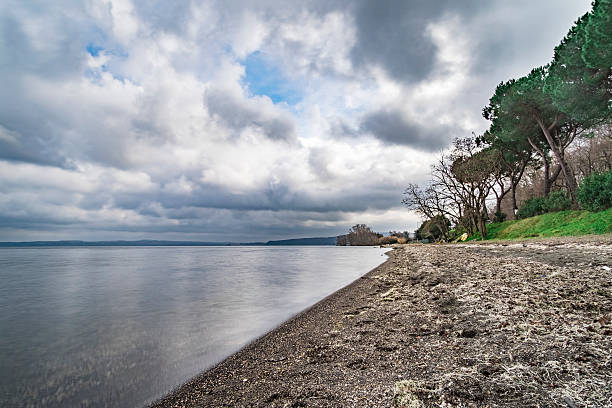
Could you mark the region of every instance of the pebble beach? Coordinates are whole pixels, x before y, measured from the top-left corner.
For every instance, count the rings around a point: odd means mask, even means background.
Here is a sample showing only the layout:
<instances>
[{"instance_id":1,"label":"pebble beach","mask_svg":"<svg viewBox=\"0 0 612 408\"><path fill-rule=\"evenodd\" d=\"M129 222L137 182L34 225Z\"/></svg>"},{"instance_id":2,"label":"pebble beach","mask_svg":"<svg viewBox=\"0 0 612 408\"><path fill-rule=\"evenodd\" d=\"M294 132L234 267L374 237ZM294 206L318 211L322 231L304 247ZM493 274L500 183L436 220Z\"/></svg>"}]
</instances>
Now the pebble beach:
<instances>
[{"instance_id":1,"label":"pebble beach","mask_svg":"<svg viewBox=\"0 0 612 408\"><path fill-rule=\"evenodd\" d=\"M540 240L452 244L409 244L395 247L386 262L351 284L321 301L151 405L155 407L421 407L612 407L612 235Z\"/></svg>"}]
</instances>

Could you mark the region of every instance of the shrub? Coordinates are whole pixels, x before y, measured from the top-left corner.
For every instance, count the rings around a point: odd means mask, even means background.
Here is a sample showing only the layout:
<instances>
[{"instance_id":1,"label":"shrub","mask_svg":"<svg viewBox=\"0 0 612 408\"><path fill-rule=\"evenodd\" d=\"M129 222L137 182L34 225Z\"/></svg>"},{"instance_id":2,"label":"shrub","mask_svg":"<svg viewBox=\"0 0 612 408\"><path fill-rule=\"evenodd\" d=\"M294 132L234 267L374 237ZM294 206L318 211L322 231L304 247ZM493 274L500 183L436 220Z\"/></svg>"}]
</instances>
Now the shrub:
<instances>
[{"instance_id":1,"label":"shrub","mask_svg":"<svg viewBox=\"0 0 612 408\"><path fill-rule=\"evenodd\" d=\"M548 198L537 197L526 200L516 214L517 219L521 219L528 218L546 213L567 210L571 209L571 200L563 191L556 191L549 194Z\"/></svg>"},{"instance_id":2,"label":"shrub","mask_svg":"<svg viewBox=\"0 0 612 408\"><path fill-rule=\"evenodd\" d=\"M493 221L495 223L499 223L504 222L506 218L506 214L500 211L499 211L494 214Z\"/></svg>"},{"instance_id":3,"label":"shrub","mask_svg":"<svg viewBox=\"0 0 612 408\"><path fill-rule=\"evenodd\" d=\"M383 244L394 244L398 243L398 238L395 236L386 236L379 238L379 239L378 243L382 245Z\"/></svg>"},{"instance_id":4,"label":"shrub","mask_svg":"<svg viewBox=\"0 0 612 408\"><path fill-rule=\"evenodd\" d=\"M516 214L517 219L522 219L531 217L542 214L546 212L545 208L546 202L546 198L537 197L527 199L519 209Z\"/></svg>"},{"instance_id":5,"label":"shrub","mask_svg":"<svg viewBox=\"0 0 612 408\"><path fill-rule=\"evenodd\" d=\"M569 197L565 193L561 191L556 191L549 194L548 198L544 201L544 208L545 212L554 212L567 210L571 209L571 201Z\"/></svg>"},{"instance_id":6,"label":"shrub","mask_svg":"<svg viewBox=\"0 0 612 408\"><path fill-rule=\"evenodd\" d=\"M432 218L423 222L419 228L416 232L416 238L422 240L439 240L444 238L449 229L450 225L450 221L441 215L437 215Z\"/></svg>"},{"instance_id":7,"label":"shrub","mask_svg":"<svg viewBox=\"0 0 612 408\"><path fill-rule=\"evenodd\" d=\"M579 188L577 194L577 198L582 208L593 212L602 211L608 208L612 207L612 170L602 173L595 173L585 178Z\"/></svg>"}]
</instances>

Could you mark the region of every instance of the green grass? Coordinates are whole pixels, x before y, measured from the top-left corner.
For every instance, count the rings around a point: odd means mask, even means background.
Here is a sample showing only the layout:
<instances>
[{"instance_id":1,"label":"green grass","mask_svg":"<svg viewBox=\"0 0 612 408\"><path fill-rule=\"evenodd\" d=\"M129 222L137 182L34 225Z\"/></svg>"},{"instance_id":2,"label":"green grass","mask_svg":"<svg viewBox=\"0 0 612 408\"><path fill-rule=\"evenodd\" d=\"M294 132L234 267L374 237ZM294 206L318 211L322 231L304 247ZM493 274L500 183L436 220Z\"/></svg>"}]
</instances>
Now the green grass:
<instances>
[{"instance_id":1,"label":"green grass","mask_svg":"<svg viewBox=\"0 0 612 408\"><path fill-rule=\"evenodd\" d=\"M520 220L507 221L500 223L495 223L487 225L487 240L494 239L516 239L541 237L574 236L592 234L597 234L612 233L612 207L610 209L595 213L587 211L563 211L545 214ZM480 234L469 237L469 240L480 239Z\"/></svg>"}]
</instances>

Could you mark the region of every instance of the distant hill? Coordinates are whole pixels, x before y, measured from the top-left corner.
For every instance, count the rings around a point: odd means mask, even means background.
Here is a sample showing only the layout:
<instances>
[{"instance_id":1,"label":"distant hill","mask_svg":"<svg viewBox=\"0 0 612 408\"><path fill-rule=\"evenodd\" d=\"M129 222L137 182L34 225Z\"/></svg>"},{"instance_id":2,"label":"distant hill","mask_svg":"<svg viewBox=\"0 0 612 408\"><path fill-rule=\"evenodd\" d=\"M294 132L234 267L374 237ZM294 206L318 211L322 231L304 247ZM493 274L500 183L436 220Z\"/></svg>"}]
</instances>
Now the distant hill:
<instances>
[{"instance_id":1,"label":"distant hill","mask_svg":"<svg viewBox=\"0 0 612 408\"><path fill-rule=\"evenodd\" d=\"M316 237L314 238L302 238L272 241L268 241L265 245L336 245L336 237Z\"/></svg>"},{"instance_id":2,"label":"distant hill","mask_svg":"<svg viewBox=\"0 0 612 408\"><path fill-rule=\"evenodd\" d=\"M8 242L0 242L0 247L49 247L72 246L84 246L88 247L97 246L252 246L275 245L336 245L336 237L303 238L262 242L239 243L225 242L178 241L150 240L124 241L86 241L74 240L52 241Z\"/></svg>"}]
</instances>

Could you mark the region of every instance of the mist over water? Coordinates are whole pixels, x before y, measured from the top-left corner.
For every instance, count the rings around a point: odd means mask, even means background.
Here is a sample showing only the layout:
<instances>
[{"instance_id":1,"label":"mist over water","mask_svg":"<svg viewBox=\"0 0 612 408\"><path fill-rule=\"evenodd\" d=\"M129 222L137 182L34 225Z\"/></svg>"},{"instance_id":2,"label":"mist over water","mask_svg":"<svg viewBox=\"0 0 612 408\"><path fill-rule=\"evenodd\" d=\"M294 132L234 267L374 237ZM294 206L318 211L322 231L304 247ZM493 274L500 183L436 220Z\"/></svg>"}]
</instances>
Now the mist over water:
<instances>
[{"instance_id":1,"label":"mist over water","mask_svg":"<svg viewBox=\"0 0 612 408\"><path fill-rule=\"evenodd\" d=\"M290 317L359 277L385 260L384 249L371 247L330 247L72 247L50 248L0 248L0 406L41 406L50 407L81 406L102 407L106 406L139 407L153 400L229 355Z\"/></svg>"}]
</instances>

